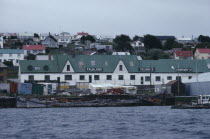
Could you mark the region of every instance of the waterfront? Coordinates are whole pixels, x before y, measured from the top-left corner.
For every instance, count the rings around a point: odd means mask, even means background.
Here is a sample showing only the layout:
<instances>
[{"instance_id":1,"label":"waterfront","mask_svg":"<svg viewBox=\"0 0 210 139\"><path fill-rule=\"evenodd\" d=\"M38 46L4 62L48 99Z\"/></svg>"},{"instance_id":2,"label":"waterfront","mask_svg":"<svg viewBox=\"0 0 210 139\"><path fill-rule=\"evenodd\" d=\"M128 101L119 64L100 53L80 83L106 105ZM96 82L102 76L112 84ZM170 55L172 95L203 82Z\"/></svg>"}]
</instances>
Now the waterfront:
<instances>
[{"instance_id":1,"label":"waterfront","mask_svg":"<svg viewBox=\"0 0 210 139\"><path fill-rule=\"evenodd\" d=\"M210 124L209 110L173 110L168 107L99 107L101 108L92 107L90 108L56 108L22 109L0 109L0 138L17 138L21 139L30 138L69 138L84 139L88 138L93 139L97 139L101 138L108 139L118 138L133 139L137 138L146 139L161 139L165 138L172 139L179 139L188 138L193 139L210 138L209 128Z\"/></svg>"}]
</instances>

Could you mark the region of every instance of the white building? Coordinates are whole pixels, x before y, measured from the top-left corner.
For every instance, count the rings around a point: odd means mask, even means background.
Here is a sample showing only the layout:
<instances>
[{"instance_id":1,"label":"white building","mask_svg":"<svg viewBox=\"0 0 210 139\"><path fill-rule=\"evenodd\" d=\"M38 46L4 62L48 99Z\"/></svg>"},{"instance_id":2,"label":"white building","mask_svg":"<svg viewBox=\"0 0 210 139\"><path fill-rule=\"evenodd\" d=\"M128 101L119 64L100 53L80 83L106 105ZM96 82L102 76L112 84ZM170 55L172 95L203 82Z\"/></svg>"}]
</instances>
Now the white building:
<instances>
[{"instance_id":1,"label":"white building","mask_svg":"<svg viewBox=\"0 0 210 139\"><path fill-rule=\"evenodd\" d=\"M208 48L197 48L194 55L195 59L210 59L210 49Z\"/></svg>"},{"instance_id":2,"label":"white building","mask_svg":"<svg viewBox=\"0 0 210 139\"><path fill-rule=\"evenodd\" d=\"M179 43L184 44L190 43L194 43L194 40L192 38L188 37L180 37L182 38L177 38L177 40L175 40Z\"/></svg>"},{"instance_id":3,"label":"white building","mask_svg":"<svg viewBox=\"0 0 210 139\"><path fill-rule=\"evenodd\" d=\"M196 76L196 72L199 74L204 73L209 71L208 65L210 62L209 60L201 60L197 61L199 66L198 65L196 69L196 60L175 60L171 59L159 60L138 60L137 56L133 55L83 55L71 56L55 55L52 60L42 60L38 61L34 60L25 60L20 62L19 78L22 83L25 82L32 81L41 82L45 81L58 82L67 82L70 86L74 86L78 83L108 83L116 85L152 85L165 84L172 80L176 80L180 75L183 80L188 80Z\"/></svg>"},{"instance_id":4,"label":"white building","mask_svg":"<svg viewBox=\"0 0 210 139\"><path fill-rule=\"evenodd\" d=\"M0 62L11 61L12 61L14 66L19 66L19 62L20 60L24 60L24 50L20 49L0 49Z\"/></svg>"},{"instance_id":5,"label":"white building","mask_svg":"<svg viewBox=\"0 0 210 139\"><path fill-rule=\"evenodd\" d=\"M144 43L138 40L139 41L135 41L131 43L131 45L135 51L145 51Z\"/></svg>"},{"instance_id":6,"label":"white building","mask_svg":"<svg viewBox=\"0 0 210 139\"><path fill-rule=\"evenodd\" d=\"M23 40L26 39L33 39L34 37L34 33L23 32L18 34L18 38Z\"/></svg>"},{"instance_id":7,"label":"white building","mask_svg":"<svg viewBox=\"0 0 210 139\"><path fill-rule=\"evenodd\" d=\"M41 54L45 54L45 49L46 49L44 45L23 45L24 55L26 56L30 54L35 54L33 55Z\"/></svg>"},{"instance_id":8,"label":"white building","mask_svg":"<svg viewBox=\"0 0 210 139\"><path fill-rule=\"evenodd\" d=\"M4 41L3 36L0 36L0 48L1 48L5 47L3 45Z\"/></svg>"}]
</instances>

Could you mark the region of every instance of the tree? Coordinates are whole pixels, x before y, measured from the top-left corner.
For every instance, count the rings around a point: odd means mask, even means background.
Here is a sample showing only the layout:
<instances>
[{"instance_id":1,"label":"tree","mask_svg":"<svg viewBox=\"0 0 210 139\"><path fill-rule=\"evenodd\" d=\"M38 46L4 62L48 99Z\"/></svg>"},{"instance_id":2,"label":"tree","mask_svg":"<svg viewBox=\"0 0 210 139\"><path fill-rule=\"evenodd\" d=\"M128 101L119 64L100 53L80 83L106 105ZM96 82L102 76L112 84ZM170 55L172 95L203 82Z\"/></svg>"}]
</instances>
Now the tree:
<instances>
[{"instance_id":1,"label":"tree","mask_svg":"<svg viewBox=\"0 0 210 139\"><path fill-rule=\"evenodd\" d=\"M209 42L210 42L210 37L209 36L205 36L201 35L198 37L198 41L202 43Z\"/></svg>"},{"instance_id":2,"label":"tree","mask_svg":"<svg viewBox=\"0 0 210 139\"><path fill-rule=\"evenodd\" d=\"M39 35L36 33L34 33L34 37L37 38L39 38Z\"/></svg>"},{"instance_id":3,"label":"tree","mask_svg":"<svg viewBox=\"0 0 210 139\"><path fill-rule=\"evenodd\" d=\"M136 35L133 37L133 41L136 41L140 39L141 38L137 35Z\"/></svg>"},{"instance_id":4,"label":"tree","mask_svg":"<svg viewBox=\"0 0 210 139\"><path fill-rule=\"evenodd\" d=\"M167 39L164 45L163 46L163 50L171 50L172 49L175 42L175 39Z\"/></svg>"},{"instance_id":5,"label":"tree","mask_svg":"<svg viewBox=\"0 0 210 139\"><path fill-rule=\"evenodd\" d=\"M172 48L182 48L183 46L184 45L175 41L174 42L172 46Z\"/></svg>"},{"instance_id":6,"label":"tree","mask_svg":"<svg viewBox=\"0 0 210 139\"><path fill-rule=\"evenodd\" d=\"M196 45L196 48L210 48L210 43L200 43Z\"/></svg>"},{"instance_id":7,"label":"tree","mask_svg":"<svg viewBox=\"0 0 210 139\"><path fill-rule=\"evenodd\" d=\"M150 50L146 53L142 55L141 55L143 59L148 60L152 60L165 59L169 59L170 57L170 55L165 53L164 52L163 50L159 49L152 49Z\"/></svg>"},{"instance_id":8,"label":"tree","mask_svg":"<svg viewBox=\"0 0 210 139\"><path fill-rule=\"evenodd\" d=\"M50 49L48 48L46 48L46 52L45 50L46 54L48 54L50 53Z\"/></svg>"},{"instance_id":9,"label":"tree","mask_svg":"<svg viewBox=\"0 0 210 139\"><path fill-rule=\"evenodd\" d=\"M81 42L84 43L87 41L93 42L92 43L96 41L94 37L90 35L86 35L88 36L82 36L80 39Z\"/></svg>"},{"instance_id":10,"label":"tree","mask_svg":"<svg viewBox=\"0 0 210 139\"><path fill-rule=\"evenodd\" d=\"M36 56L37 55L31 54L30 53L27 57L27 60L35 60Z\"/></svg>"},{"instance_id":11,"label":"tree","mask_svg":"<svg viewBox=\"0 0 210 139\"><path fill-rule=\"evenodd\" d=\"M2 63L9 67L12 67L13 66L13 62L11 61L5 61Z\"/></svg>"},{"instance_id":12,"label":"tree","mask_svg":"<svg viewBox=\"0 0 210 139\"><path fill-rule=\"evenodd\" d=\"M114 49L118 51L130 51L130 53L133 49L133 48L130 43L131 43L131 40L129 36L123 34L119 36L115 36L117 37L113 40L114 42Z\"/></svg>"},{"instance_id":13,"label":"tree","mask_svg":"<svg viewBox=\"0 0 210 139\"><path fill-rule=\"evenodd\" d=\"M156 49L154 48L158 49L162 49L162 45L159 39L158 40L155 36L151 35L145 35L143 41L145 45L146 51L150 50L151 49Z\"/></svg>"}]
</instances>

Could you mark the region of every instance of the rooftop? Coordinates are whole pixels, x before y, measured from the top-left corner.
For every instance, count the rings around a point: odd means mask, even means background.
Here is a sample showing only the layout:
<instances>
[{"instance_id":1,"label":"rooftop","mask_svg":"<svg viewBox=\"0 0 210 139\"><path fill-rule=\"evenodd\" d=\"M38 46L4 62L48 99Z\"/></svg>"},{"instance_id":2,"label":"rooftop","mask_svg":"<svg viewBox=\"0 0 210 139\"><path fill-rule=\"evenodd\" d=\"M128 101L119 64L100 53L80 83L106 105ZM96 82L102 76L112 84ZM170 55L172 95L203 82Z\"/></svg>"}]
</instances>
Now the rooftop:
<instances>
[{"instance_id":1,"label":"rooftop","mask_svg":"<svg viewBox=\"0 0 210 139\"><path fill-rule=\"evenodd\" d=\"M23 45L23 49L26 50L45 50L45 46L43 45Z\"/></svg>"},{"instance_id":2,"label":"rooftop","mask_svg":"<svg viewBox=\"0 0 210 139\"><path fill-rule=\"evenodd\" d=\"M23 54L24 52L24 50L22 49L0 49L0 54Z\"/></svg>"},{"instance_id":3,"label":"rooftop","mask_svg":"<svg viewBox=\"0 0 210 139\"><path fill-rule=\"evenodd\" d=\"M197 49L199 53L210 53L210 49L206 48L199 48Z\"/></svg>"},{"instance_id":4,"label":"rooftop","mask_svg":"<svg viewBox=\"0 0 210 139\"><path fill-rule=\"evenodd\" d=\"M149 72L156 73L172 73L183 72L192 73L196 72L196 60L187 59L185 60L164 59L158 60L138 60L136 55L78 55L74 56L66 55L54 55L53 58L55 60L26 60L20 61L21 72L24 73L29 73L31 72L36 73L49 72L58 73L62 72L63 69L67 62L69 61L73 68L75 72L80 73L92 72L113 73L119 61L123 61L129 73L151 73ZM210 71L209 70L207 66L210 62L210 60L197 60L197 69L198 73L202 73ZM33 71L28 70L28 66L36 67L40 67L40 70L31 70ZM99 71L89 70L87 72L87 68L91 68L96 69L98 68L103 69ZM49 67L47 71L44 70L44 66L45 66ZM93 66L92 61L95 61Z\"/></svg>"},{"instance_id":5,"label":"rooftop","mask_svg":"<svg viewBox=\"0 0 210 139\"><path fill-rule=\"evenodd\" d=\"M176 56L187 56L185 57L193 56L193 52L191 51L177 51L175 52Z\"/></svg>"}]
</instances>

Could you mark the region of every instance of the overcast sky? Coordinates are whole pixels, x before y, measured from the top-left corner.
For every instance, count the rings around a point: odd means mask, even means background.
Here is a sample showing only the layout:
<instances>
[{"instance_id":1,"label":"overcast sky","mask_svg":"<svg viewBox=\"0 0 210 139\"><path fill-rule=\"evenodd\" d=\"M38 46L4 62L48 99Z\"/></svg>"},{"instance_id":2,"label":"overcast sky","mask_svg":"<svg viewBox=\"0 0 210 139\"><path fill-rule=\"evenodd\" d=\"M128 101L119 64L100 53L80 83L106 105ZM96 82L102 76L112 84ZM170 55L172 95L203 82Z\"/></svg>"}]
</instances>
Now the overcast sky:
<instances>
[{"instance_id":1,"label":"overcast sky","mask_svg":"<svg viewBox=\"0 0 210 139\"><path fill-rule=\"evenodd\" d=\"M201 34L206 35L210 35L210 0L0 0L0 32L38 32L42 33L53 32L58 33L61 31L66 31L72 34L83 31L88 32L91 34L100 35L108 35L127 34L132 36L137 35L151 34L156 35L174 35L178 37L181 36L196 36Z\"/></svg>"}]
</instances>

